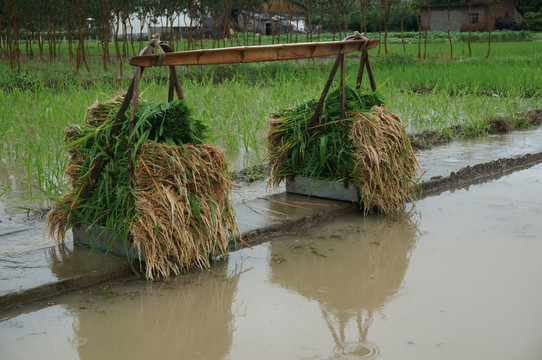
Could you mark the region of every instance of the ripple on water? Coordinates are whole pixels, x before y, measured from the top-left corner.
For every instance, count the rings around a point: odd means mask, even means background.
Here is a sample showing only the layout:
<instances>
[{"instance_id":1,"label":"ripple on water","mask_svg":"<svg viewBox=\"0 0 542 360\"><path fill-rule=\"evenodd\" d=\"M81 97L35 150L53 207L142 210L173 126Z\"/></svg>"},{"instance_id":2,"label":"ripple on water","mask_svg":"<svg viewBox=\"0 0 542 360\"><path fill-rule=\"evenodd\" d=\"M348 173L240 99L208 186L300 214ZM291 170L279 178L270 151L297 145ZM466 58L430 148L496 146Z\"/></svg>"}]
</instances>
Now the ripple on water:
<instances>
[{"instance_id":1,"label":"ripple on water","mask_svg":"<svg viewBox=\"0 0 542 360\"><path fill-rule=\"evenodd\" d=\"M379 358L381 354L381 350L377 345L367 341L348 341L336 346L334 349L335 358L340 359L375 359Z\"/></svg>"}]
</instances>

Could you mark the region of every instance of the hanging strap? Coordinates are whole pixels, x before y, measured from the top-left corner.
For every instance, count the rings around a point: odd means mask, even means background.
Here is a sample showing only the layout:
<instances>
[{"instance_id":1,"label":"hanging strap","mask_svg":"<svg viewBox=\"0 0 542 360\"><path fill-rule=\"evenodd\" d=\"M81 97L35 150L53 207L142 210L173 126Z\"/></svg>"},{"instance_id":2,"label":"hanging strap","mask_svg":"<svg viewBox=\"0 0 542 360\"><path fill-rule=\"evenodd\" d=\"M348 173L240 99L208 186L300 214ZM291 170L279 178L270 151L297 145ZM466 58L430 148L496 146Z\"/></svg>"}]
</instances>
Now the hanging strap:
<instances>
[{"instance_id":1,"label":"hanging strap","mask_svg":"<svg viewBox=\"0 0 542 360\"><path fill-rule=\"evenodd\" d=\"M363 77L363 73L366 67L369 78L369 80L372 91L376 91L376 84L372 68L370 64L367 47L369 43L369 39L361 33L357 31L355 31L354 35L349 36L344 40L364 40L364 43L361 49L360 64L358 72L356 89L361 89L361 84Z\"/></svg>"}]
</instances>

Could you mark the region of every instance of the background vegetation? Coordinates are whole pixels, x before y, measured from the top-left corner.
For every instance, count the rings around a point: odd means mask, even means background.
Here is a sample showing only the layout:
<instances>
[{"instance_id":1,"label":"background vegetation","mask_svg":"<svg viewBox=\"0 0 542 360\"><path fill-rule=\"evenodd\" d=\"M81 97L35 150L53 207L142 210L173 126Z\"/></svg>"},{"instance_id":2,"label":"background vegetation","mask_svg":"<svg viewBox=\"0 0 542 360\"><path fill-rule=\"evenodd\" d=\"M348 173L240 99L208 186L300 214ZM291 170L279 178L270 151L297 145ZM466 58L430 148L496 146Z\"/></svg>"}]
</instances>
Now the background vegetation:
<instances>
[{"instance_id":1,"label":"background vegetation","mask_svg":"<svg viewBox=\"0 0 542 360\"><path fill-rule=\"evenodd\" d=\"M405 41L406 32L418 32L418 43L427 46L428 32L420 28L420 6L441 3L454 3L462 0L412 0L408 1L392 0L39 0L0 0L0 56L10 62L10 67L20 72L25 58L38 58L52 63L67 56L77 72L83 69L90 71L87 43L92 41L101 58L104 71L113 63L118 64L122 73L124 64L130 56L136 55L148 39L149 34L143 34L143 27L136 28L132 22L137 18L141 24L155 25L164 20L159 25L168 29L165 40L178 44L178 50L209 47L304 41L338 40L357 30L376 33L383 41L386 54L390 32L399 32L394 37ZM252 20L269 6L278 11L271 16L280 21L295 22L296 16L302 15L307 21L306 30L298 31L291 25L283 29L272 27L271 37L262 37L257 32L255 25L239 22L240 17ZM522 25L508 22L499 26L504 29L542 31L542 0L525 0L520 2L520 10L523 14ZM189 16L190 23L182 40L172 30L183 16ZM450 44L450 53L453 57L453 41L481 41L477 37L453 35L448 31L447 38ZM528 32L520 35L505 35L493 40L517 40L529 37ZM487 0L492 5L501 0ZM491 36L486 36L487 41L491 43ZM235 35L229 32L235 28ZM421 49L417 55L422 56ZM423 57L427 54L424 48Z\"/></svg>"}]
</instances>

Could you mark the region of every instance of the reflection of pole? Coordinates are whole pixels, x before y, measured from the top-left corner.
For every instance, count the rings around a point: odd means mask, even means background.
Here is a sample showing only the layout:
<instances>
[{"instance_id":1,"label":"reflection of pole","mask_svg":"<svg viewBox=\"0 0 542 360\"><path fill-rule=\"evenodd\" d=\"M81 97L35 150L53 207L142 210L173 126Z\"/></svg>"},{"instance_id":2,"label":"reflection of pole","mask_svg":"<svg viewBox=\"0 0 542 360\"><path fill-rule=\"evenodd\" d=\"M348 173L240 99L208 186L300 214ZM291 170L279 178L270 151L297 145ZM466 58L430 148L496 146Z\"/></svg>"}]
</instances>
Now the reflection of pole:
<instances>
[{"instance_id":1,"label":"reflection of pole","mask_svg":"<svg viewBox=\"0 0 542 360\"><path fill-rule=\"evenodd\" d=\"M320 304L321 309L323 317L329 329L336 346L342 350L343 348L340 344L342 343L341 342L338 337L333 326L330 321L329 317L325 310L323 308L322 304Z\"/></svg>"},{"instance_id":2,"label":"reflection of pole","mask_svg":"<svg viewBox=\"0 0 542 360\"><path fill-rule=\"evenodd\" d=\"M361 312L358 311L357 318L358 331L360 335L360 342L366 342L369 326L367 325L363 326L362 321L362 317ZM371 320L372 318L372 310L368 310L368 316Z\"/></svg>"},{"instance_id":3,"label":"reflection of pole","mask_svg":"<svg viewBox=\"0 0 542 360\"><path fill-rule=\"evenodd\" d=\"M345 350L347 346L346 336L345 335L346 321L342 321L339 317L338 324L338 330L334 328L331 318L333 317L332 313L326 310L324 305L320 304L322 315L324 319L332 337L337 349L343 354L345 354ZM356 314L356 322L358 330L359 338L358 345L366 348L368 332L370 323L363 324L363 318L362 313L359 309ZM368 310L368 318L372 319L373 314L372 310Z\"/></svg>"}]
</instances>

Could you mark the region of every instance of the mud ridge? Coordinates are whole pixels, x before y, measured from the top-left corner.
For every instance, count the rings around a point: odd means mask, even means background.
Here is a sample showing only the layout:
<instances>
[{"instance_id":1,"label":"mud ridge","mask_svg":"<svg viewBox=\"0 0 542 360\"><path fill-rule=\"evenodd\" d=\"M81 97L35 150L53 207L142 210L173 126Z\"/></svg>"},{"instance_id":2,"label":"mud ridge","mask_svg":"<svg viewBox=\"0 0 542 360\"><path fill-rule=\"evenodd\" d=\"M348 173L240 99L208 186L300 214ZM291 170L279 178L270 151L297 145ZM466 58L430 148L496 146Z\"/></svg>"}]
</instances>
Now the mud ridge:
<instances>
[{"instance_id":1,"label":"mud ridge","mask_svg":"<svg viewBox=\"0 0 542 360\"><path fill-rule=\"evenodd\" d=\"M418 186L419 196L422 197L437 195L445 191L459 189L496 179L516 171L528 168L542 162L542 153L528 154L522 156L511 158L503 158L488 162L465 167L455 172L451 172L449 176L445 177L436 177L432 178L428 181L422 183Z\"/></svg>"}]
</instances>

